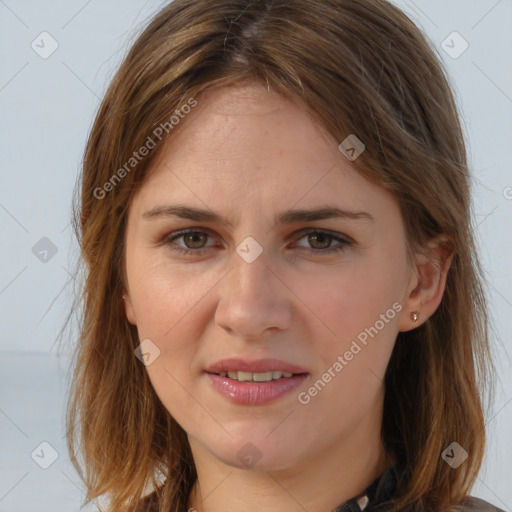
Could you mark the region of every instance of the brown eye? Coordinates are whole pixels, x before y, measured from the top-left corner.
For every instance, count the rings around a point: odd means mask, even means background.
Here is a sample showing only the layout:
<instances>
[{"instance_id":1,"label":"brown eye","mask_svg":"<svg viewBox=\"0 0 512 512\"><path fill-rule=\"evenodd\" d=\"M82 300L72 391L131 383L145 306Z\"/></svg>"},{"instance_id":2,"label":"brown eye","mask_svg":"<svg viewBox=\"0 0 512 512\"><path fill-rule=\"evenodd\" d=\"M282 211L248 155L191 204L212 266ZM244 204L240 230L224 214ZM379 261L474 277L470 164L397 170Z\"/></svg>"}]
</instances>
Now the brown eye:
<instances>
[{"instance_id":1,"label":"brown eye","mask_svg":"<svg viewBox=\"0 0 512 512\"><path fill-rule=\"evenodd\" d=\"M202 256L204 252L218 245L218 243L212 245L212 240L210 241L210 245L207 245L211 236L208 232L196 230L188 230L172 234L167 236L163 239L163 243L170 249L178 254L189 255Z\"/></svg>"},{"instance_id":2,"label":"brown eye","mask_svg":"<svg viewBox=\"0 0 512 512\"><path fill-rule=\"evenodd\" d=\"M294 244L295 248L308 252L312 255L325 255L342 252L349 246L353 245L352 239L340 234L334 234L327 231L315 229L313 228L308 231L302 232L302 236L298 239L298 243Z\"/></svg>"},{"instance_id":3,"label":"brown eye","mask_svg":"<svg viewBox=\"0 0 512 512\"><path fill-rule=\"evenodd\" d=\"M308 240L311 246L316 249L325 249L329 247L332 241L332 236L326 233L317 232L315 233L310 233L308 236Z\"/></svg>"},{"instance_id":4,"label":"brown eye","mask_svg":"<svg viewBox=\"0 0 512 512\"><path fill-rule=\"evenodd\" d=\"M203 247L207 240L208 236L206 233L197 231L198 232L192 232L186 233L182 235L183 240L187 248L194 249L199 249Z\"/></svg>"}]
</instances>

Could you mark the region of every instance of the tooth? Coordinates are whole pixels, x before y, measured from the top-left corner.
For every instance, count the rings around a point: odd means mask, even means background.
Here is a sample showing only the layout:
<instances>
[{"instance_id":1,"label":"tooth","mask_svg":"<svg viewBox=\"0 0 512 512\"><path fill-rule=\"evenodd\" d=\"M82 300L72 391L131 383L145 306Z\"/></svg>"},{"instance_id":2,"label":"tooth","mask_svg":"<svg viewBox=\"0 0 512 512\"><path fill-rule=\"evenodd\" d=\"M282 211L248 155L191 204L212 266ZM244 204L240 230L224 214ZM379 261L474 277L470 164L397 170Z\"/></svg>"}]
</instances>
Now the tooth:
<instances>
[{"instance_id":1,"label":"tooth","mask_svg":"<svg viewBox=\"0 0 512 512\"><path fill-rule=\"evenodd\" d=\"M241 381L252 381L253 379L253 374L249 372L238 371L238 380Z\"/></svg>"},{"instance_id":2,"label":"tooth","mask_svg":"<svg viewBox=\"0 0 512 512\"><path fill-rule=\"evenodd\" d=\"M240 371L225 371L218 374L223 377L228 377L231 379L238 380L244 382L268 382L272 380L276 380L282 378L289 378L293 376L293 373L289 372L277 371L271 371L255 373Z\"/></svg>"},{"instance_id":3,"label":"tooth","mask_svg":"<svg viewBox=\"0 0 512 512\"><path fill-rule=\"evenodd\" d=\"M263 382L272 380L273 376L273 372L271 371L267 371L269 372L254 373L253 376L253 381L259 382Z\"/></svg>"}]
</instances>

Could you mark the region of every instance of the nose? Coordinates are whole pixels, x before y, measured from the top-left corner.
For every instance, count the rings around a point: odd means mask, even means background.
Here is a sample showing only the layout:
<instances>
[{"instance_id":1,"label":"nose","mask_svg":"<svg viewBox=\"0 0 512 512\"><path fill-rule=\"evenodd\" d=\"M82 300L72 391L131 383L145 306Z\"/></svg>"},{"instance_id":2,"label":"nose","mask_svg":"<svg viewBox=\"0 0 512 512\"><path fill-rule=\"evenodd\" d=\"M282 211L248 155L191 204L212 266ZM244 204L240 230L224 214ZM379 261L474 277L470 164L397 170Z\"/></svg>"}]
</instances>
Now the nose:
<instances>
[{"instance_id":1,"label":"nose","mask_svg":"<svg viewBox=\"0 0 512 512\"><path fill-rule=\"evenodd\" d=\"M290 325L292 314L290 300L292 294L276 271L271 268L264 252L254 261L249 264L237 254L233 254L233 268L220 283L219 300L215 314L215 323L232 334L236 334L241 338L254 340L262 338L272 332L286 329Z\"/></svg>"}]
</instances>

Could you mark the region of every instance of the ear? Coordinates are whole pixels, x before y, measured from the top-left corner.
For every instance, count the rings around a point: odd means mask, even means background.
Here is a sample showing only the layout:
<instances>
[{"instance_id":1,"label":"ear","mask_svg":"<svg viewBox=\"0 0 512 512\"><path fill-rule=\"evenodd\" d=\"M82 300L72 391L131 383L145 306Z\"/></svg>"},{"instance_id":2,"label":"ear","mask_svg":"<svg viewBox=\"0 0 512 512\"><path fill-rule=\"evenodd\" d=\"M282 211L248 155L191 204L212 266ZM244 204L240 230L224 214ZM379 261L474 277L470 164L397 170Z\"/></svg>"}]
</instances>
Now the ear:
<instances>
[{"instance_id":1,"label":"ear","mask_svg":"<svg viewBox=\"0 0 512 512\"><path fill-rule=\"evenodd\" d=\"M123 297L125 309L126 316L129 322L133 325L137 325L136 318L133 306L130 298L128 292L124 289Z\"/></svg>"},{"instance_id":2,"label":"ear","mask_svg":"<svg viewBox=\"0 0 512 512\"><path fill-rule=\"evenodd\" d=\"M426 321L436 310L441 302L445 288L447 276L454 255L452 239L443 234L428 243L426 254L418 252L411 270L411 276L408 284L407 295L403 302L403 313L399 322L399 331L404 332L414 329ZM419 312L418 320L414 323L411 316L411 312Z\"/></svg>"}]
</instances>

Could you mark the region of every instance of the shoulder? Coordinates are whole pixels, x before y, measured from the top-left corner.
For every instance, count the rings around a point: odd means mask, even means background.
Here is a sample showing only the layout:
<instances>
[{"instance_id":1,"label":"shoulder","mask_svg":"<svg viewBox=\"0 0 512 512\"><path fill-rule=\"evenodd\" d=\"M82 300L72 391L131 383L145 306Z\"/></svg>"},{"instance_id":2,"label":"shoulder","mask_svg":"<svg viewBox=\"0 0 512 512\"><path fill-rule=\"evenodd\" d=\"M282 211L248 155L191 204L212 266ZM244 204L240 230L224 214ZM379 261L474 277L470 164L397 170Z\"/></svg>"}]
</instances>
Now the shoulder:
<instances>
[{"instance_id":1,"label":"shoulder","mask_svg":"<svg viewBox=\"0 0 512 512\"><path fill-rule=\"evenodd\" d=\"M452 505L446 512L505 512L503 509L499 508L488 502L479 498L468 495L463 501L456 505Z\"/></svg>"}]
</instances>

